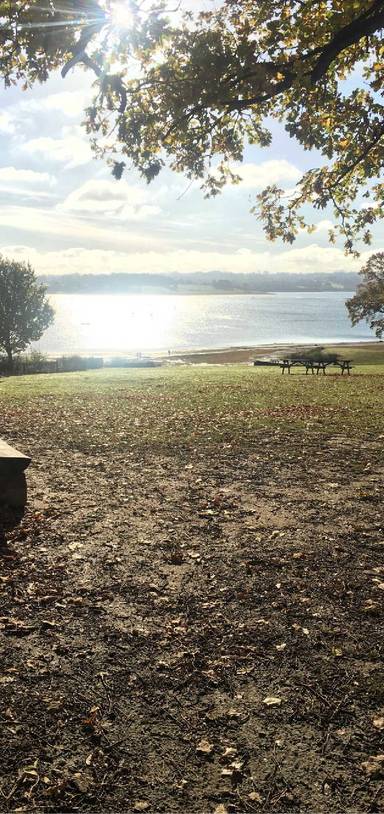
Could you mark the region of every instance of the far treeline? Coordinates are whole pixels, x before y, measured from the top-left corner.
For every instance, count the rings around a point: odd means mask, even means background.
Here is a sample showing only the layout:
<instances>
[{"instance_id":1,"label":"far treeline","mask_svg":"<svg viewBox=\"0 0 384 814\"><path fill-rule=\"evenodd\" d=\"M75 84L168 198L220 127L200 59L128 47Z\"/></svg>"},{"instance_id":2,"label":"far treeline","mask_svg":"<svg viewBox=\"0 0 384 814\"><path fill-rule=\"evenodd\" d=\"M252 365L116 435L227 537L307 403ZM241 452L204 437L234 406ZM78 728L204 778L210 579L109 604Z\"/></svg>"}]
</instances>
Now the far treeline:
<instances>
[{"instance_id":1,"label":"far treeline","mask_svg":"<svg viewBox=\"0 0 384 814\"><path fill-rule=\"evenodd\" d=\"M160 274L140 273L84 274L48 275L40 276L39 280L46 286L49 293L87 294L94 293L112 294L153 292L166 293L256 293L291 292L354 291L359 281L358 274L350 272L318 273L247 273L196 272L192 273L173 273L166 275Z\"/></svg>"}]
</instances>

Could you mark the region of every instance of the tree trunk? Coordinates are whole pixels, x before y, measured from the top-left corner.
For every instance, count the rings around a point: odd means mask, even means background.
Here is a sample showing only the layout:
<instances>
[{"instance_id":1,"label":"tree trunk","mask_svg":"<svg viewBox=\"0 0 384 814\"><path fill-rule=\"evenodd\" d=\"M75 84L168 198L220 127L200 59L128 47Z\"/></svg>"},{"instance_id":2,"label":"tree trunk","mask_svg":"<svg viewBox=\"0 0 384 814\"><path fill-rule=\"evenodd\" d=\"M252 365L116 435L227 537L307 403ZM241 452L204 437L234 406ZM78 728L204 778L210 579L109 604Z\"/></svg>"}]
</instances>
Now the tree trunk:
<instances>
[{"instance_id":1,"label":"tree trunk","mask_svg":"<svg viewBox=\"0 0 384 814\"><path fill-rule=\"evenodd\" d=\"M10 374L12 374L14 369L14 361L11 347L9 345L7 348L6 346L6 351L8 363L8 369Z\"/></svg>"}]
</instances>

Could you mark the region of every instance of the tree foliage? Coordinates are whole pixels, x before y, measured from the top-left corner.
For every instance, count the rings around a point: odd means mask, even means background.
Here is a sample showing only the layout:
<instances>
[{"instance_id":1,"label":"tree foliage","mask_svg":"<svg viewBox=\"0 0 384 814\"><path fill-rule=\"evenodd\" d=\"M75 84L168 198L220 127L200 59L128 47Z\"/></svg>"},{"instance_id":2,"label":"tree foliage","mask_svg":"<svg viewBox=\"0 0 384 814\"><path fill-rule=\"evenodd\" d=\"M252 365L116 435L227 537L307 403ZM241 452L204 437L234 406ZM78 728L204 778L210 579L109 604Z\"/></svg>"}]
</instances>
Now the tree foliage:
<instances>
[{"instance_id":1,"label":"tree foliage","mask_svg":"<svg viewBox=\"0 0 384 814\"><path fill-rule=\"evenodd\" d=\"M37 341L53 321L54 317L54 312L45 295L46 288L39 284L30 265L26 263L8 260L0 255L0 349L6 353L10 369L12 370L14 355L24 351L32 341Z\"/></svg>"},{"instance_id":2,"label":"tree foliage","mask_svg":"<svg viewBox=\"0 0 384 814\"><path fill-rule=\"evenodd\" d=\"M271 143L270 118L279 120L305 150L316 150L324 157L321 165L305 173L289 195L273 183L260 193L253 211L262 221L267 237L292 242L301 228L313 229L307 212L333 207L335 227L330 233L331 242L339 232L344 238L346 252L354 252L357 238L369 244L372 224L384 215L383 184L378 181L383 160L383 107L380 96L384 78L384 50L383 46L384 0L223 0L210 11L169 15L164 4L124 0L132 9L132 25L128 31L114 25L113 1L77 0L0 0L2 27L0 67L7 83L21 78L27 83L46 79L52 69L61 65L63 74L80 63L96 75L96 99L87 112L86 125L97 153L110 159L115 177L120 178L127 165L134 165L148 182L167 164L193 179L199 178L207 196L215 196L226 183L240 180L232 165L242 161L246 142L264 147Z\"/></svg>"},{"instance_id":3,"label":"tree foliage","mask_svg":"<svg viewBox=\"0 0 384 814\"><path fill-rule=\"evenodd\" d=\"M379 252L372 255L360 271L362 281L358 287L355 296L346 303L353 326L363 319L380 339L384 331L384 252Z\"/></svg>"}]
</instances>

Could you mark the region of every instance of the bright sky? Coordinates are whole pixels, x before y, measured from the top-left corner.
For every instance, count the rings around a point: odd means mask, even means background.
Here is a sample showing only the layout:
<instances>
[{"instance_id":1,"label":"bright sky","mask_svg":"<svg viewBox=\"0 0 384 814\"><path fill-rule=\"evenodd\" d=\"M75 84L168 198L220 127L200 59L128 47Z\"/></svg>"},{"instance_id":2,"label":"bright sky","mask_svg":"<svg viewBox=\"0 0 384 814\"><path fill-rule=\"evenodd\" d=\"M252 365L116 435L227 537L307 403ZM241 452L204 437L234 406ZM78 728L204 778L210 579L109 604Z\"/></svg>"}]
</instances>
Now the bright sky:
<instances>
[{"instance_id":1,"label":"bright sky","mask_svg":"<svg viewBox=\"0 0 384 814\"><path fill-rule=\"evenodd\" d=\"M119 183L112 178L108 167L93 158L86 135L81 126L84 108L92 97L91 84L94 78L77 67L64 80L58 75L26 92L14 87L0 92L0 252L7 256L30 261L38 273L162 272L175 271L305 271L358 270L366 254L357 261L345 257L341 249L327 244L328 218L317 216L318 228L314 234L301 236L292 247L266 241L258 221L249 212L256 193L268 183L275 181L289 189L299 177L302 170L319 164L316 155L306 153L275 124L273 146L264 150L253 148L247 151L245 164L238 170L244 179L240 186L227 188L217 199L205 200L197 182L191 185L187 179L165 170L150 187L130 172ZM373 248L377 250L384 235L382 227L377 226Z\"/></svg>"}]
</instances>

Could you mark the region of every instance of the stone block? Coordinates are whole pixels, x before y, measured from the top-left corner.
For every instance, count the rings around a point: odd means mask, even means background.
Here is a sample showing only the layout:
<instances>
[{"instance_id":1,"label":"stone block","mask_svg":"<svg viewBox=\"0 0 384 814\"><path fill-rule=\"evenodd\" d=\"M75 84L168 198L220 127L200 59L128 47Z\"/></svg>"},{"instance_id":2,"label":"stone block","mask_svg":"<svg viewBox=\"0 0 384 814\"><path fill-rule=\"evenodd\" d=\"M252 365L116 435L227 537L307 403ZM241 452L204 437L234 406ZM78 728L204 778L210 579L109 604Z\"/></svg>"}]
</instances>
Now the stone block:
<instances>
[{"instance_id":1,"label":"stone block","mask_svg":"<svg viewBox=\"0 0 384 814\"><path fill-rule=\"evenodd\" d=\"M19 523L23 516L27 498L26 478L24 473L29 464L31 459L1 440L0 441L0 543L3 538L4 532L15 526Z\"/></svg>"},{"instance_id":2,"label":"stone block","mask_svg":"<svg viewBox=\"0 0 384 814\"><path fill-rule=\"evenodd\" d=\"M24 472L18 473L4 475L0 474L0 505L4 506L8 506L12 508L24 508L26 504L27 496L26 480Z\"/></svg>"}]
</instances>

